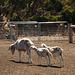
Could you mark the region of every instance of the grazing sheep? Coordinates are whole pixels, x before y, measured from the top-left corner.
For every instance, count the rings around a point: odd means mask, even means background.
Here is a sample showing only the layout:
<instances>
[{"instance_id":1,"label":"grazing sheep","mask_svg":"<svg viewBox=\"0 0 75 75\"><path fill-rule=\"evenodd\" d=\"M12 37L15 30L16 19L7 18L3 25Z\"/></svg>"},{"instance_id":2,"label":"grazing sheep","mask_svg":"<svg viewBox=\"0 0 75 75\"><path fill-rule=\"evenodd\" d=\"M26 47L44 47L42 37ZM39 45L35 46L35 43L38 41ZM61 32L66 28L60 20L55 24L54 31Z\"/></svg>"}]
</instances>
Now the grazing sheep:
<instances>
[{"instance_id":1,"label":"grazing sheep","mask_svg":"<svg viewBox=\"0 0 75 75\"><path fill-rule=\"evenodd\" d=\"M9 49L11 50L12 54L14 54L15 50L16 49L19 53L19 62L21 62L21 51L27 51L27 53L29 56L28 63L30 59L31 64L32 63L31 54L30 48L33 44L34 45L32 41L30 39L26 38L21 38L23 39L18 39L15 43L10 45Z\"/></svg>"},{"instance_id":2,"label":"grazing sheep","mask_svg":"<svg viewBox=\"0 0 75 75\"><path fill-rule=\"evenodd\" d=\"M46 45L47 44L41 44L41 47L48 48L48 50L54 55L52 56L57 56L59 59L60 63L60 67L62 67L62 65L61 61L63 61L63 49L58 46L51 47ZM61 59L60 57L61 55Z\"/></svg>"},{"instance_id":3,"label":"grazing sheep","mask_svg":"<svg viewBox=\"0 0 75 75\"><path fill-rule=\"evenodd\" d=\"M38 65L42 65L41 64L41 61L40 64L39 63L39 57L42 58L40 57L45 57L45 58L47 62L47 66L50 65L50 54L52 57L52 53L50 52L49 51L47 48L38 48L34 46L31 46L31 48L35 50L38 56ZM48 62L47 55L49 59L49 65Z\"/></svg>"}]
</instances>

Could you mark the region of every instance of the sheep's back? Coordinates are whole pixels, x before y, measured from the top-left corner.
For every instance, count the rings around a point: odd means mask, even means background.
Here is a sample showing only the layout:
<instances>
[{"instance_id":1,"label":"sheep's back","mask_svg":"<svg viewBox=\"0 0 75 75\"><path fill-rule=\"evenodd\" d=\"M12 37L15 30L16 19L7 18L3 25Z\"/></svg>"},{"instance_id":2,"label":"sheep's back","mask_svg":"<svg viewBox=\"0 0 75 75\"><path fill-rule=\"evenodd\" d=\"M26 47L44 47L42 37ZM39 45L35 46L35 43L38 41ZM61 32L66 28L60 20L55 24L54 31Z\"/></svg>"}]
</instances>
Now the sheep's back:
<instances>
[{"instance_id":1,"label":"sheep's back","mask_svg":"<svg viewBox=\"0 0 75 75\"><path fill-rule=\"evenodd\" d=\"M16 48L19 50L28 50L29 49L32 44L33 46L33 42L29 39L26 39L25 38L17 40L16 44Z\"/></svg>"}]
</instances>

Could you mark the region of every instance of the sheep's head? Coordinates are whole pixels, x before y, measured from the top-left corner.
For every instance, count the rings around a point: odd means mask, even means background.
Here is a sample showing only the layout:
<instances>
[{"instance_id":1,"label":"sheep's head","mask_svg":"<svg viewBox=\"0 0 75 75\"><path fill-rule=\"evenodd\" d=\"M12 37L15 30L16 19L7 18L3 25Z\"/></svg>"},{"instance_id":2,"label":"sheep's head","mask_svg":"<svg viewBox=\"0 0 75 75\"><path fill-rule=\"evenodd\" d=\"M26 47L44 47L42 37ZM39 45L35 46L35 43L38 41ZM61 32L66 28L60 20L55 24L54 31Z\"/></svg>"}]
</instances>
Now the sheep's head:
<instances>
[{"instance_id":1,"label":"sheep's head","mask_svg":"<svg viewBox=\"0 0 75 75\"><path fill-rule=\"evenodd\" d=\"M35 49L37 48L33 45L29 47L31 48L29 49Z\"/></svg>"},{"instance_id":2,"label":"sheep's head","mask_svg":"<svg viewBox=\"0 0 75 75\"><path fill-rule=\"evenodd\" d=\"M14 54L15 50L15 48L14 44L13 44L9 46L9 50L11 50L11 53Z\"/></svg>"}]
</instances>

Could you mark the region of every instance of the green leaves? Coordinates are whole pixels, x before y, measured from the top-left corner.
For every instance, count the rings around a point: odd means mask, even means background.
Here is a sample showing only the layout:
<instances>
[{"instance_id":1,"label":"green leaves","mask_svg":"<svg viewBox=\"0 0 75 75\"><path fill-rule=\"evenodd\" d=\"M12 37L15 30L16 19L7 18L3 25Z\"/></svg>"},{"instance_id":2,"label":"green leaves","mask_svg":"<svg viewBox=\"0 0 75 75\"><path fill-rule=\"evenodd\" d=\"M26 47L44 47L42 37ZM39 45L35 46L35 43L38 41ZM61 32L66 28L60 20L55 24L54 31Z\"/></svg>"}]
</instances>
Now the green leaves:
<instances>
[{"instance_id":1,"label":"green leaves","mask_svg":"<svg viewBox=\"0 0 75 75\"><path fill-rule=\"evenodd\" d=\"M65 5L63 8L62 12L61 10L62 18L63 20L67 20L68 22L72 22L73 12L74 11L71 6Z\"/></svg>"},{"instance_id":2,"label":"green leaves","mask_svg":"<svg viewBox=\"0 0 75 75\"><path fill-rule=\"evenodd\" d=\"M24 21L29 20L44 21L52 21L65 20L69 22L70 22L74 23L75 13L74 15L75 11L74 12L75 8L75 0L65 0L65 3L64 0L0 0L0 8L1 12L0 10L0 15L3 15L1 14L5 15L5 16L10 18L10 20L23 20ZM0 17L0 19L1 18L3 17Z\"/></svg>"}]
</instances>

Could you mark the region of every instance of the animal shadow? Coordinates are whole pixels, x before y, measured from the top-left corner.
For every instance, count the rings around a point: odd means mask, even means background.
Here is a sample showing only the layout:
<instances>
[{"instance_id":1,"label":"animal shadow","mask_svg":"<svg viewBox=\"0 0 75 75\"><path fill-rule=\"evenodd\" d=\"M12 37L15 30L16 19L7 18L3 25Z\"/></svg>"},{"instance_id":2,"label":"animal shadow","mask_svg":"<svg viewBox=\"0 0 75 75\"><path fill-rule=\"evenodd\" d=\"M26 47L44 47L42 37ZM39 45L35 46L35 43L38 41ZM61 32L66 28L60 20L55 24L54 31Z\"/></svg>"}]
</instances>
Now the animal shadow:
<instances>
[{"instance_id":1,"label":"animal shadow","mask_svg":"<svg viewBox=\"0 0 75 75\"><path fill-rule=\"evenodd\" d=\"M47 67L58 68L62 68L58 66L54 66L50 65L51 66L44 65L34 65L30 64L30 66L36 66L43 67Z\"/></svg>"},{"instance_id":2,"label":"animal shadow","mask_svg":"<svg viewBox=\"0 0 75 75\"><path fill-rule=\"evenodd\" d=\"M21 62L13 60L8 60L15 63L26 64L30 64L32 63L26 62Z\"/></svg>"},{"instance_id":3,"label":"animal shadow","mask_svg":"<svg viewBox=\"0 0 75 75\"><path fill-rule=\"evenodd\" d=\"M51 66L49 67L56 68L60 68L62 67L56 66L49 65Z\"/></svg>"},{"instance_id":4,"label":"animal shadow","mask_svg":"<svg viewBox=\"0 0 75 75\"><path fill-rule=\"evenodd\" d=\"M38 65L30 64L30 66L34 66L45 67L49 67L46 65Z\"/></svg>"}]
</instances>

